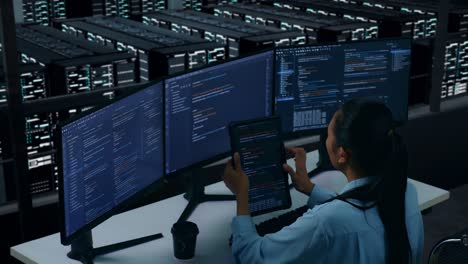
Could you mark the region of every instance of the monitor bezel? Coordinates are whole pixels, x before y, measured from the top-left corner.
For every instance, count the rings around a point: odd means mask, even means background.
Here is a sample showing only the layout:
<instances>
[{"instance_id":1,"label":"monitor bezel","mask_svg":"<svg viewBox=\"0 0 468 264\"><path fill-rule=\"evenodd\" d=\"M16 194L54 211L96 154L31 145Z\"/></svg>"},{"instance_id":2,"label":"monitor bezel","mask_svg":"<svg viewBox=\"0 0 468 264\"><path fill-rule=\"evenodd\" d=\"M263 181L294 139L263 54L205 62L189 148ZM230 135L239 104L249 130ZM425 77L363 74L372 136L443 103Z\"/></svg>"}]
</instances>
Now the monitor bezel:
<instances>
[{"instance_id":1,"label":"monitor bezel","mask_svg":"<svg viewBox=\"0 0 468 264\"><path fill-rule=\"evenodd\" d=\"M271 107L271 114L264 117L269 117L273 116L274 98L274 89L275 91L274 82L274 48L270 47L246 53L234 58L230 58L223 61L208 64L198 68L189 70L182 73L166 76L164 83L163 92L164 96L166 96L166 80L176 78L184 75L218 66L227 63L247 58L253 56L258 55L269 52L272 52L272 58L271 81L272 79L271 88L272 88L269 102ZM203 167L228 157L230 156L230 148L225 152L214 155L206 159L196 162L172 172L167 172L166 167L166 146L167 148L166 139L166 127L165 122L164 126L165 154L164 152L165 162L164 166L165 170L165 175L168 177L173 177L177 175L185 174L190 172L194 169ZM166 104L164 104L164 122L166 121ZM228 129L229 125L228 123L225 128Z\"/></svg>"},{"instance_id":2,"label":"monitor bezel","mask_svg":"<svg viewBox=\"0 0 468 264\"><path fill-rule=\"evenodd\" d=\"M120 213L129 206L135 203L142 198L147 196L161 189L168 183L164 169L160 178L126 199L119 204L78 229L67 237L66 230L66 221L64 197L63 159L62 158L63 153L62 148L62 128L66 125L71 123L79 119L102 109L105 107L130 96L154 85L161 84L161 89L164 89L164 79L157 79L159 80L152 81L142 84L135 85L130 92L119 95L112 99L88 111L78 114L78 115L61 122L57 125L57 132L55 136L55 141L58 145L57 150L58 184L59 188L59 212L60 236L62 245L70 245L75 240L85 233L90 231L97 226L114 215ZM164 152L165 143L163 139L163 150ZM164 128L164 116L163 118L163 130ZM162 96L164 96L164 91L162 91ZM164 107L164 97L163 99L163 109ZM162 162L165 162L164 157Z\"/></svg>"},{"instance_id":3,"label":"monitor bezel","mask_svg":"<svg viewBox=\"0 0 468 264\"><path fill-rule=\"evenodd\" d=\"M278 47L274 49L274 62L273 71L274 77L273 106L272 104L273 115L278 115L279 117L276 107L276 85L277 81L276 66L277 51L282 50L294 48L305 48L330 45L354 44L374 42L395 41L395 40L402 41L407 41L409 44L410 52L410 56L412 55L413 49L412 38L408 37L390 37L388 38L378 38L374 39L362 40L339 42L323 42L319 43L298 45L292 46ZM297 131L293 131L289 132L283 130L283 136L284 140L290 140L299 138L319 135L327 131L328 124L326 127L320 128L306 129ZM411 82L411 71L412 61L410 57L409 66L408 83L406 91L406 98L407 98L405 106L406 106L405 113L406 111L405 120L394 120L394 126L399 127L404 125L408 122L409 100L409 93Z\"/></svg>"}]
</instances>

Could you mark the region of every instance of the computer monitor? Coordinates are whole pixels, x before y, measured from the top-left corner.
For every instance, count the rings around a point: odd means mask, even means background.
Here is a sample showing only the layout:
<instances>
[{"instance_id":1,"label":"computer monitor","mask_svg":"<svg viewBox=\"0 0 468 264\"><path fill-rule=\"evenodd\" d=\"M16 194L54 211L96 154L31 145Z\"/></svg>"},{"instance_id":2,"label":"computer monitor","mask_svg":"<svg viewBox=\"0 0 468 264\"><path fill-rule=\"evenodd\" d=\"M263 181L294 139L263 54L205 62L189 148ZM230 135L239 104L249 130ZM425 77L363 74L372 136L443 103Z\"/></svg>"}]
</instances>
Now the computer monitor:
<instances>
[{"instance_id":1,"label":"computer monitor","mask_svg":"<svg viewBox=\"0 0 468 264\"><path fill-rule=\"evenodd\" d=\"M61 240L63 245L72 244L71 258L74 253L74 241L90 240L91 235L91 229L111 216L136 199L137 195L153 189L164 177L163 146L163 86L161 81L150 85L130 95L115 101L110 104L64 124L59 128L60 190L60 201L62 209L63 218L61 230ZM74 258L82 257L75 254Z\"/></svg>"},{"instance_id":2,"label":"computer monitor","mask_svg":"<svg viewBox=\"0 0 468 264\"><path fill-rule=\"evenodd\" d=\"M188 172L229 155L230 150L228 126L231 122L270 116L272 112L273 97L273 51L272 50L237 59L167 79L165 83L165 166L166 174L172 174ZM198 204L209 201L235 200L233 195L205 195L203 179L196 177L188 177L191 182L187 185L188 189L185 197L189 202L178 221L184 221L189 217Z\"/></svg>"},{"instance_id":3,"label":"computer monitor","mask_svg":"<svg viewBox=\"0 0 468 264\"><path fill-rule=\"evenodd\" d=\"M394 120L398 123L406 123L408 116L408 91L410 71L411 39L380 39L376 40L354 42L279 48L275 52L275 114L282 118L283 131L291 136L313 133L326 129L333 115L345 101L360 97L383 102L389 107L392 112Z\"/></svg>"},{"instance_id":4,"label":"computer monitor","mask_svg":"<svg viewBox=\"0 0 468 264\"><path fill-rule=\"evenodd\" d=\"M200 166L228 155L230 151L228 126L231 122L270 116L272 112L273 68L273 51L270 50L181 75L165 80L165 110L166 174L176 173L195 166Z\"/></svg>"}]
</instances>

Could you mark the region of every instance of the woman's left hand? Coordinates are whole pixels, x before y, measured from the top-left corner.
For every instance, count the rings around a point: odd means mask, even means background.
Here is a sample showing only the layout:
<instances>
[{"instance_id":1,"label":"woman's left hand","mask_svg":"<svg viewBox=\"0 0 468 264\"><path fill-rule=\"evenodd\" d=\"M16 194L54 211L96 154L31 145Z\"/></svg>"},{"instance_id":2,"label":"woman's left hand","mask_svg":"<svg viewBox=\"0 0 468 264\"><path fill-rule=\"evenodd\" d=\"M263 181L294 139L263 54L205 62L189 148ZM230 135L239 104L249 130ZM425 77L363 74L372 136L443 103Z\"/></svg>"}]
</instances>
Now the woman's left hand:
<instances>
[{"instance_id":1,"label":"woman's left hand","mask_svg":"<svg viewBox=\"0 0 468 264\"><path fill-rule=\"evenodd\" d=\"M249 182L248 176L244 172L241 165L239 153L234 153L234 160L229 160L226 165L224 173L223 179L226 185L236 197L243 196L248 196Z\"/></svg>"}]
</instances>

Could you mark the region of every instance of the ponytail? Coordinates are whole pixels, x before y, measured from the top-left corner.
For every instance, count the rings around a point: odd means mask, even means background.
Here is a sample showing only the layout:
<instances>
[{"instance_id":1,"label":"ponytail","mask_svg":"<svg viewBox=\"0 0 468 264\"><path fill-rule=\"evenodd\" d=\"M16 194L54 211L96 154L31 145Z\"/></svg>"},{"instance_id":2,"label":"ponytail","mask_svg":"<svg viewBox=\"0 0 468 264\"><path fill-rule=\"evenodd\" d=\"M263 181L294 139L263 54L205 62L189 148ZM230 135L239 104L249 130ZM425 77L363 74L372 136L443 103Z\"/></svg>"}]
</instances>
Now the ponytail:
<instances>
[{"instance_id":1,"label":"ponytail","mask_svg":"<svg viewBox=\"0 0 468 264\"><path fill-rule=\"evenodd\" d=\"M408 263L411 255L411 250L406 226L405 209L405 195L407 183L407 152L401 136L391 130L390 139L391 137L391 153L381 177L381 183L379 187L379 195L377 201L378 212L384 226L386 236L388 244L388 263Z\"/></svg>"},{"instance_id":2,"label":"ponytail","mask_svg":"<svg viewBox=\"0 0 468 264\"><path fill-rule=\"evenodd\" d=\"M405 207L405 195L407 184L407 152L406 147L401 136L394 131L391 113L385 105L375 102L351 100L344 104L340 111L336 114L334 129L336 145L351 150L351 157L350 164L364 176L369 176L374 178L370 184L358 187L325 201L324 203L336 200L344 201L361 210L366 210L372 207L376 206L385 230L387 249L387 263L393 263L406 264L410 262L411 250L406 226ZM352 199L363 202L365 206L358 205L350 201Z\"/></svg>"}]
</instances>

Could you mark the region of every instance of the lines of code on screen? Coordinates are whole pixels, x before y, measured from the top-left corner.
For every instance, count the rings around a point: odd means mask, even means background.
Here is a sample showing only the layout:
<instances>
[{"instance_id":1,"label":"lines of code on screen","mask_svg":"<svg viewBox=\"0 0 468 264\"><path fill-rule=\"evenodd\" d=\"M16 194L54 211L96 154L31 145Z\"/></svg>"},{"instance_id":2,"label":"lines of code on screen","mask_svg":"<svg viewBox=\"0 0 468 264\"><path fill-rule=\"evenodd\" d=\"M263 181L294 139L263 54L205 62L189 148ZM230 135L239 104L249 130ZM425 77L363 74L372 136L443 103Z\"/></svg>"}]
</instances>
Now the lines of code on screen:
<instances>
[{"instance_id":1,"label":"lines of code on screen","mask_svg":"<svg viewBox=\"0 0 468 264\"><path fill-rule=\"evenodd\" d=\"M243 170L249 178L249 208L252 213L278 207L285 205L287 196L289 190L286 186L281 157L280 153L284 150L280 138L280 124L275 124L268 121L239 126L235 131L235 138L239 138L239 143L238 147Z\"/></svg>"},{"instance_id":2,"label":"lines of code on screen","mask_svg":"<svg viewBox=\"0 0 468 264\"><path fill-rule=\"evenodd\" d=\"M272 115L271 102L273 79L273 52L270 51L229 62L165 80L166 102L165 112L166 118L165 124L166 146L166 172L170 173L227 152L230 150L227 126L232 122Z\"/></svg>"},{"instance_id":3,"label":"lines of code on screen","mask_svg":"<svg viewBox=\"0 0 468 264\"><path fill-rule=\"evenodd\" d=\"M62 128L63 189L65 210L66 232L68 236L159 179L163 176L163 143L162 84L158 83L68 124Z\"/></svg>"},{"instance_id":4,"label":"lines of code on screen","mask_svg":"<svg viewBox=\"0 0 468 264\"><path fill-rule=\"evenodd\" d=\"M275 111L282 119L283 131L288 132L323 128L327 127L334 113L345 101L355 98L364 98L384 102L391 110L395 120L403 122L407 120L407 109L410 61L410 40L383 40L381 41L362 42L316 46L285 48L276 50L276 88Z\"/></svg>"}]
</instances>

